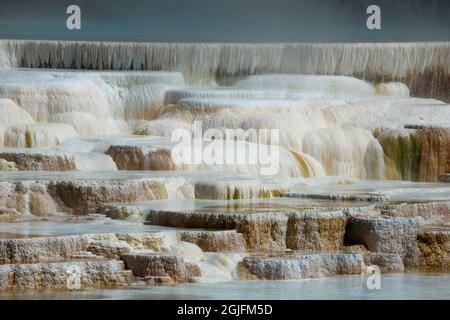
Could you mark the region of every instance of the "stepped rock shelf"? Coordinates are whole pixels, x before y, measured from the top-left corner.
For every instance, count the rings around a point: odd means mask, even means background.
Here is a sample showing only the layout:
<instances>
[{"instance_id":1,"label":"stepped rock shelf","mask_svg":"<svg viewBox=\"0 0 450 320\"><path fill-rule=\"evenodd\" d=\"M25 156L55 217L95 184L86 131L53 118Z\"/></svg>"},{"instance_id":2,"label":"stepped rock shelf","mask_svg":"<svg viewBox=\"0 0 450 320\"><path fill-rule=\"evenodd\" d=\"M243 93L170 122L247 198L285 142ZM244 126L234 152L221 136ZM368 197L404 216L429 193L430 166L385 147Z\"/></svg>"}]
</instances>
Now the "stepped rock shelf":
<instances>
[{"instance_id":1,"label":"stepped rock shelf","mask_svg":"<svg viewBox=\"0 0 450 320\"><path fill-rule=\"evenodd\" d=\"M422 272L450 273L450 43L292 44L202 44L124 43L0 40L0 296L45 289L71 289L74 284L83 290L144 287L158 290L165 284L183 285L216 282L255 282L325 278L366 274L369 266L377 265L383 274ZM207 150L211 143L223 141L223 154L248 155L247 161L256 159L263 146L276 157L276 171L264 174L275 163L254 161L238 162L212 162L204 157L191 163L179 162L179 150ZM227 140L226 129L248 131L279 130L279 139L263 141L249 133ZM179 130L194 136L192 143L174 141L173 134ZM196 136L197 124L214 136Z\"/></svg>"}]
</instances>

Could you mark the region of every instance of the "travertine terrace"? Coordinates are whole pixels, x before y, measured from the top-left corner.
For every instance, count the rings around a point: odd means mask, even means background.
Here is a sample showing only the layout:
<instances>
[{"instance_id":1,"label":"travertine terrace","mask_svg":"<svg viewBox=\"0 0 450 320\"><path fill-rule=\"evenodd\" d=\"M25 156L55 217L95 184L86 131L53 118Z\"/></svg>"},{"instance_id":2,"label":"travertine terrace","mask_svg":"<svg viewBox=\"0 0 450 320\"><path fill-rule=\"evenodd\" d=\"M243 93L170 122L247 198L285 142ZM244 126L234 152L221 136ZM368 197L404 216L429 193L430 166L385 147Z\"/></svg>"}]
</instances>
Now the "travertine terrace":
<instances>
[{"instance_id":1,"label":"travertine terrace","mask_svg":"<svg viewBox=\"0 0 450 320\"><path fill-rule=\"evenodd\" d=\"M374 264L384 273L398 273L412 270L450 272L450 43L290 44L217 44L124 43L0 40L0 290L120 287L136 283L152 286L198 282L305 279L361 274ZM278 138L260 141L263 130L277 130ZM244 162L221 161L228 154L248 156ZM189 143L173 139L177 131L194 136ZM213 143L223 147L222 153L212 152L213 161L205 156ZM193 151L193 163L180 161L180 155ZM259 162L261 149L274 157ZM243 133L228 140L227 129ZM196 134L199 125L210 136Z\"/></svg>"}]
</instances>

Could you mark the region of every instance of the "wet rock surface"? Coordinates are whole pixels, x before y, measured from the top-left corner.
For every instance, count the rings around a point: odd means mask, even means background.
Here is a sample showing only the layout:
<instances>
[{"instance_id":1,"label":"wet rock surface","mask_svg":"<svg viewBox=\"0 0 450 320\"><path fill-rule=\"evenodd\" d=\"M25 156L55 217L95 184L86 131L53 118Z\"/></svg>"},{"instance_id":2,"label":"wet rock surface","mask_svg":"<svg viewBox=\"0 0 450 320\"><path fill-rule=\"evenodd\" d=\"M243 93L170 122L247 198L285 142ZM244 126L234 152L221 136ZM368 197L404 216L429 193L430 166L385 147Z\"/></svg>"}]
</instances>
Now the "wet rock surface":
<instances>
[{"instance_id":1,"label":"wet rock surface","mask_svg":"<svg viewBox=\"0 0 450 320\"><path fill-rule=\"evenodd\" d=\"M439 181L440 177L449 171L448 165L450 157L450 128L439 128L427 127L429 128L409 129L393 129L382 132L378 138L383 148L386 158L386 163L390 162L394 164L387 173L387 177L391 179L401 179L417 181Z\"/></svg>"},{"instance_id":2,"label":"wet rock surface","mask_svg":"<svg viewBox=\"0 0 450 320\"><path fill-rule=\"evenodd\" d=\"M141 277L148 279L154 280L157 282L171 282L178 283L186 281L186 265L183 257L181 256L169 254L123 254L121 257L125 262L127 269L131 270L135 276ZM192 274L192 266L190 270Z\"/></svg>"},{"instance_id":3,"label":"wet rock surface","mask_svg":"<svg viewBox=\"0 0 450 320\"><path fill-rule=\"evenodd\" d=\"M5 280L2 289L41 288L67 288L67 268L82 268L81 287L114 286L130 283L140 279L152 284L209 281L222 272L222 281L233 279L285 280L329 277L341 275L354 275L364 273L367 266L377 266L382 273L402 272L412 268L427 270L448 270L448 232L435 225L425 228L419 225L416 217L410 216L411 211L405 216L388 215L371 207L353 212L286 211L251 213L226 213L167 211L149 210L147 218L151 222L183 228L179 230L144 233L103 233L66 236L0 240L0 277ZM396 214L404 213L412 208L402 206ZM206 226L214 226L214 230L197 230ZM439 212L443 205L433 207Z\"/></svg>"},{"instance_id":4,"label":"wet rock surface","mask_svg":"<svg viewBox=\"0 0 450 320\"><path fill-rule=\"evenodd\" d=\"M0 239L0 264L23 263L47 262L54 261L61 261L69 258L73 254L80 251L86 251L90 239L86 236L81 235L79 236L49 237L26 239Z\"/></svg>"},{"instance_id":5,"label":"wet rock surface","mask_svg":"<svg viewBox=\"0 0 450 320\"><path fill-rule=\"evenodd\" d=\"M133 275L153 280L157 282L169 280L173 282L181 282L190 281L196 277L201 277L201 271L195 263L185 261L183 256L179 254L163 253L167 251L183 252L182 242L178 242L174 234L168 233L103 233L66 236L13 239L0 239L0 277L1 281L0 290L21 289L68 288L72 280L78 283L80 288L114 286L132 283L135 279Z\"/></svg>"},{"instance_id":6,"label":"wet rock surface","mask_svg":"<svg viewBox=\"0 0 450 320\"><path fill-rule=\"evenodd\" d=\"M342 275L361 274L364 265L363 258L360 254L352 253L324 253L322 254L308 254L294 255L291 257L264 257L252 256L244 258L239 265L242 276L249 279L274 280L285 280L309 278L320 278L330 276Z\"/></svg>"},{"instance_id":7,"label":"wet rock surface","mask_svg":"<svg viewBox=\"0 0 450 320\"><path fill-rule=\"evenodd\" d=\"M392 254L398 254L402 256L405 267L417 267L419 264L419 250L415 240L419 228L419 224L416 218L396 217L380 218L362 218L350 217L347 223L346 229L345 242L353 244L364 244L368 250L375 253Z\"/></svg>"},{"instance_id":8,"label":"wet rock surface","mask_svg":"<svg viewBox=\"0 0 450 320\"><path fill-rule=\"evenodd\" d=\"M383 206L380 207L382 213L387 216L412 217L416 217L423 220L427 225L443 225L448 224L450 216L450 202L446 201L441 202L434 202L424 203L410 204L406 204Z\"/></svg>"},{"instance_id":9,"label":"wet rock surface","mask_svg":"<svg viewBox=\"0 0 450 320\"><path fill-rule=\"evenodd\" d=\"M75 160L73 155L59 154L49 154L41 153L9 151L10 152L0 152L0 158L9 161L16 163L17 169L22 170L33 170L52 171L56 171L75 170L76 168Z\"/></svg>"},{"instance_id":10,"label":"wet rock surface","mask_svg":"<svg viewBox=\"0 0 450 320\"><path fill-rule=\"evenodd\" d=\"M233 251L237 252L241 251L245 251L245 244L243 235L233 230L228 231L183 231L179 232L180 240L196 244L198 246L205 252L214 252Z\"/></svg>"},{"instance_id":11,"label":"wet rock surface","mask_svg":"<svg viewBox=\"0 0 450 320\"><path fill-rule=\"evenodd\" d=\"M148 179L124 180L56 180L50 180L15 182L0 182L0 190L4 192L4 196L0 198L0 207L12 209L22 213L30 213L36 215L53 215L58 212L62 212L77 215L83 215L99 212L104 205L110 203L124 203L140 201L145 201L157 199L166 199L168 196L168 188L171 188L171 180L155 179ZM171 191L178 192L178 188L183 188L183 182L181 185L175 184L175 189L172 187ZM181 195L186 191L180 190Z\"/></svg>"},{"instance_id":12,"label":"wet rock surface","mask_svg":"<svg viewBox=\"0 0 450 320\"><path fill-rule=\"evenodd\" d=\"M283 198L284 197L312 198L333 200L354 201L379 202L385 202L389 201L389 196L380 194L319 194L305 193L291 192L287 192L282 194Z\"/></svg>"},{"instance_id":13,"label":"wet rock surface","mask_svg":"<svg viewBox=\"0 0 450 320\"><path fill-rule=\"evenodd\" d=\"M402 255L398 254L380 253L366 253L364 256L364 262L366 266L374 265L380 268L381 273L400 272L404 272L405 268L403 261Z\"/></svg>"},{"instance_id":14,"label":"wet rock surface","mask_svg":"<svg viewBox=\"0 0 450 320\"><path fill-rule=\"evenodd\" d=\"M106 151L106 154L110 155L116 164L119 170L174 170L176 167L172 160L171 152L170 148L151 146L113 145Z\"/></svg>"},{"instance_id":15,"label":"wet rock surface","mask_svg":"<svg viewBox=\"0 0 450 320\"><path fill-rule=\"evenodd\" d=\"M285 239L288 219L286 215L282 213L226 214L228 213L209 213L187 212L161 211L150 210L147 215L147 221L155 225L178 227L193 228L224 229L234 229L239 233L243 234L246 247L250 250L283 250L287 247Z\"/></svg>"},{"instance_id":16,"label":"wet rock surface","mask_svg":"<svg viewBox=\"0 0 450 320\"><path fill-rule=\"evenodd\" d=\"M91 287L102 287L114 285L123 285L132 281L133 277L132 273L124 269L124 262L113 260L111 261L62 262L56 263L20 264L6 264L0 265L0 290L23 289L47 289L51 288L55 289L59 288L64 289L70 288L79 289ZM72 274L76 274L73 279L69 278Z\"/></svg>"},{"instance_id":17,"label":"wet rock surface","mask_svg":"<svg viewBox=\"0 0 450 320\"><path fill-rule=\"evenodd\" d=\"M131 247L127 242L120 240L96 240L89 243L87 250L96 255L99 255L109 259L119 259L120 256L131 251Z\"/></svg>"},{"instance_id":18,"label":"wet rock surface","mask_svg":"<svg viewBox=\"0 0 450 320\"><path fill-rule=\"evenodd\" d=\"M50 182L48 186L49 193L55 196L53 197L58 199L61 206L67 208L75 214L83 214L94 213L98 211L100 205L111 202L132 202L156 199L167 198L166 191L162 183L150 181L116 181L74 181Z\"/></svg>"}]
</instances>

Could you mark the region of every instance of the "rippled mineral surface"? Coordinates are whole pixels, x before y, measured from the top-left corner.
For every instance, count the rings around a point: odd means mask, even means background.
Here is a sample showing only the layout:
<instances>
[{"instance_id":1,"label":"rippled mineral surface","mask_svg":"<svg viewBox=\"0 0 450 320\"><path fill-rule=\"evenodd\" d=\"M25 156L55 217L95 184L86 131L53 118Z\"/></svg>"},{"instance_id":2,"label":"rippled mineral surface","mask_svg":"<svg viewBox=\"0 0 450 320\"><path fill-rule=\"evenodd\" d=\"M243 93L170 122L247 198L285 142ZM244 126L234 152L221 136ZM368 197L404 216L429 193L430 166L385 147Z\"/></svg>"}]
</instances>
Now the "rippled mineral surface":
<instances>
[{"instance_id":1,"label":"rippled mineral surface","mask_svg":"<svg viewBox=\"0 0 450 320\"><path fill-rule=\"evenodd\" d=\"M121 43L0 40L0 299L104 298L175 299L366 299L411 299L450 298L450 86L450 43L329 44L207 44ZM380 274L380 289L372 289L372 273Z\"/></svg>"}]
</instances>

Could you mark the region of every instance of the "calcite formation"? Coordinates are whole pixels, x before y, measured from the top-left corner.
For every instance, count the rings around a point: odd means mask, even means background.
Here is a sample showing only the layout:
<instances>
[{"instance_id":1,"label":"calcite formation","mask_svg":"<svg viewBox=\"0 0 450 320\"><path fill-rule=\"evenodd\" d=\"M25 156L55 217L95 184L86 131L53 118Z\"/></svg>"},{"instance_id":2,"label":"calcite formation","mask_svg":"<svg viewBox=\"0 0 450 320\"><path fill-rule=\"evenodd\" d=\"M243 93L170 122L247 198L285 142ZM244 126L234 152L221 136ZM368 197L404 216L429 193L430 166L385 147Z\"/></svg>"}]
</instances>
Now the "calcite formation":
<instances>
[{"instance_id":1,"label":"calcite formation","mask_svg":"<svg viewBox=\"0 0 450 320\"><path fill-rule=\"evenodd\" d=\"M10 161L6 160L3 158L4 159L0 159L0 171L15 171L17 170L17 166L15 162L14 161Z\"/></svg>"},{"instance_id":2,"label":"calcite formation","mask_svg":"<svg viewBox=\"0 0 450 320\"><path fill-rule=\"evenodd\" d=\"M187 274L185 262L182 256L167 254L124 254L122 257L128 269L132 270L134 275L140 277L154 280L158 282L185 282Z\"/></svg>"},{"instance_id":3,"label":"calcite formation","mask_svg":"<svg viewBox=\"0 0 450 320\"><path fill-rule=\"evenodd\" d=\"M438 181L440 176L446 173L450 170L448 166L450 162L450 128L430 128L406 129L391 129L382 132L378 138L382 146L385 153L385 163L392 163L386 173L388 178L395 179L400 179L418 181Z\"/></svg>"},{"instance_id":4,"label":"calcite formation","mask_svg":"<svg viewBox=\"0 0 450 320\"><path fill-rule=\"evenodd\" d=\"M446 225L448 224L448 220L450 216L450 202L446 201L434 201L436 202L422 203L405 203L393 205L380 205L381 212L384 216L403 217L407 217L411 218L415 217L420 220L427 225L436 225L434 226Z\"/></svg>"},{"instance_id":5,"label":"calcite formation","mask_svg":"<svg viewBox=\"0 0 450 320\"><path fill-rule=\"evenodd\" d=\"M379 267L381 272L385 273L396 272L405 272L405 267L403 261L402 254L380 253L365 253L364 256L364 261L365 265L369 266L374 265Z\"/></svg>"},{"instance_id":6,"label":"calcite formation","mask_svg":"<svg viewBox=\"0 0 450 320\"><path fill-rule=\"evenodd\" d=\"M420 252L420 267L425 269L434 270L441 270L448 271L450 268L450 232L447 230L425 230L418 233L417 237L417 241Z\"/></svg>"},{"instance_id":7,"label":"calcite formation","mask_svg":"<svg viewBox=\"0 0 450 320\"><path fill-rule=\"evenodd\" d=\"M377 253L400 254L406 267L416 267L419 263L419 251L416 240L419 225L416 218L396 217L390 217L378 219L376 218L362 218L352 217L348 219L346 235L346 243L363 244L371 251Z\"/></svg>"},{"instance_id":8,"label":"calcite formation","mask_svg":"<svg viewBox=\"0 0 450 320\"><path fill-rule=\"evenodd\" d=\"M179 231L180 240L188 242L193 243L200 247L203 251L208 252L217 252L232 251L237 252L246 250L243 235L239 233L234 230L228 230L224 231Z\"/></svg>"},{"instance_id":9,"label":"calcite formation","mask_svg":"<svg viewBox=\"0 0 450 320\"><path fill-rule=\"evenodd\" d=\"M147 220L153 224L176 227L226 229L234 229L238 232L243 234L246 247L250 250L282 250L286 248L286 243L285 239L288 217L282 213L260 213L248 214L208 213L185 212L157 211L151 210L147 216Z\"/></svg>"},{"instance_id":10,"label":"calcite formation","mask_svg":"<svg viewBox=\"0 0 450 320\"><path fill-rule=\"evenodd\" d=\"M286 236L286 244L289 249L298 250L329 251L336 251L342 249L344 241L345 228L347 219L346 215L341 212L321 213L323 212L301 212L303 213L294 212L289 215Z\"/></svg>"},{"instance_id":11,"label":"calcite formation","mask_svg":"<svg viewBox=\"0 0 450 320\"><path fill-rule=\"evenodd\" d=\"M63 261L70 258L71 255L80 251L86 251L90 239L86 236L81 235L79 236L45 237L41 238L23 239L0 239L0 264L28 263L32 263L58 261Z\"/></svg>"},{"instance_id":12,"label":"calcite formation","mask_svg":"<svg viewBox=\"0 0 450 320\"><path fill-rule=\"evenodd\" d=\"M132 275L130 271L124 269L124 263L120 261L91 261L87 262L66 262L42 264L26 264L0 265L0 290L17 289L68 289L68 270L75 270L79 271L80 277L80 285L76 287L80 289L91 287L103 287L113 285L123 285L127 283L132 279Z\"/></svg>"},{"instance_id":13,"label":"calcite formation","mask_svg":"<svg viewBox=\"0 0 450 320\"><path fill-rule=\"evenodd\" d=\"M282 194L283 197L304 198L313 198L329 200L352 201L380 202L385 202L389 201L389 196L380 194L320 194L306 193L290 192L286 192Z\"/></svg>"},{"instance_id":14,"label":"calcite formation","mask_svg":"<svg viewBox=\"0 0 450 320\"><path fill-rule=\"evenodd\" d=\"M212 43L199 45L192 43L141 43L46 41L3 40L0 47L9 55L5 63L5 67L28 67L92 69L152 70L156 69L169 70L182 70L189 80L207 81L218 74L224 76L262 73L333 74L353 75L376 81L381 78L405 82L415 95L448 99L448 81L441 81L448 78L448 66L449 46L448 42L424 43L339 43L245 44ZM82 56L78 52L90 52Z\"/></svg>"},{"instance_id":15,"label":"calcite formation","mask_svg":"<svg viewBox=\"0 0 450 320\"><path fill-rule=\"evenodd\" d=\"M165 181L158 179L130 180L126 181L122 180L76 180L72 181L66 180L49 180L14 182L0 182L0 190L4 191L5 195L0 200L0 207L11 208L23 213L28 213L40 215L36 213L42 205L49 206L43 213L47 215L52 215L58 212L65 212L78 215L82 215L98 212L102 205L111 202L116 202L120 203L158 199L164 199L168 198Z\"/></svg>"},{"instance_id":16,"label":"calcite formation","mask_svg":"<svg viewBox=\"0 0 450 320\"><path fill-rule=\"evenodd\" d=\"M172 160L170 149L164 148L150 147L146 148L141 146L117 145L112 145L107 151L106 153L111 156L120 170L175 170L175 165Z\"/></svg>"},{"instance_id":17,"label":"calcite formation","mask_svg":"<svg viewBox=\"0 0 450 320\"><path fill-rule=\"evenodd\" d=\"M200 181L196 182L194 188L196 199L228 200L235 199L246 199L270 197L272 190L262 182L257 180L241 180L231 181Z\"/></svg>"},{"instance_id":18,"label":"calcite formation","mask_svg":"<svg viewBox=\"0 0 450 320\"><path fill-rule=\"evenodd\" d=\"M127 253L131 251L131 247L127 242L120 240L97 240L90 242L89 247L86 249L94 254L102 256L106 258L113 259L117 259L123 254Z\"/></svg>"},{"instance_id":19,"label":"calcite formation","mask_svg":"<svg viewBox=\"0 0 450 320\"><path fill-rule=\"evenodd\" d=\"M155 199L162 199L167 198L167 194L163 184L158 182L148 181L122 181L118 180L116 181L109 181L105 183L93 181L72 181L74 182L66 181L58 182L54 183L50 182L48 186L49 193L54 195L60 202L62 207L66 207L75 214L81 214L94 213L98 210L100 205L109 202L131 202Z\"/></svg>"},{"instance_id":20,"label":"calcite formation","mask_svg":"<svg viewBox=\"0 0 450 320\"><path fill-rule=\"evenodd\" d=\"M166 250L176 250L176 246L180 244L171 234L125 234L88 234L82 235L0 240L0 290L21 289L67 288L74 272L79 276L79 289L89 287L99 287L128 284L135 281L133 274L137 277L150 278L156 281L172 280L176 282L183 282L201 276L201 271L195 263L185 262L183 256L163 253ZM135 262L138 257L151 257L149 264ZM179 261L182 265L176 266L175 261ZM143 250L147 253L139 253Z\"/></svg>"},{"instance_id":21,"label":"calcite formation","mask_svg":"<svg viewBox=\"0 0 450 320\"><path fill-rule=\"evenodd\" d=\"M76 137L77 133L73 127L67 124L54 123L44 124L37 123L35 124L18 125L10 126L3 132L3 145L6 147L21 147L25 148L44 147L55 146L61 144L67 139Z\"/></svg>"},{"instance_id":22,"label":"calcite formation","mask_svg":"<svg viewBox=\"0 0 450 320\"><path fill-rule=\"evenodd\" d=\"M77 169L74 155L67 154L61 153L48 153L44 152L40 153L27 150L20 151L16 150L6 150L1 152L0 151L0 156L3 160L15 163L15 167L20 170L30 170L53 171L60 171L73 170Z\"/></svg>"}]
</instances>

